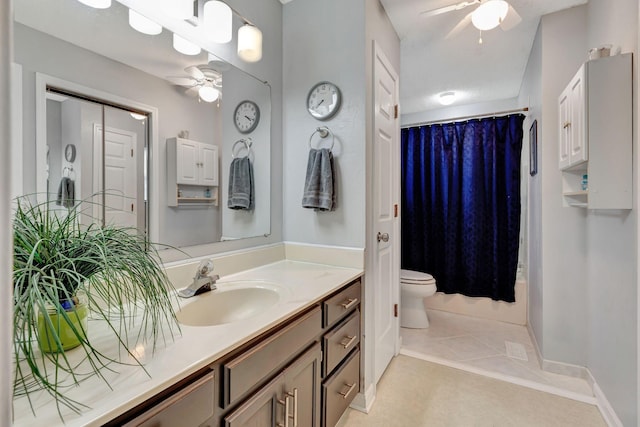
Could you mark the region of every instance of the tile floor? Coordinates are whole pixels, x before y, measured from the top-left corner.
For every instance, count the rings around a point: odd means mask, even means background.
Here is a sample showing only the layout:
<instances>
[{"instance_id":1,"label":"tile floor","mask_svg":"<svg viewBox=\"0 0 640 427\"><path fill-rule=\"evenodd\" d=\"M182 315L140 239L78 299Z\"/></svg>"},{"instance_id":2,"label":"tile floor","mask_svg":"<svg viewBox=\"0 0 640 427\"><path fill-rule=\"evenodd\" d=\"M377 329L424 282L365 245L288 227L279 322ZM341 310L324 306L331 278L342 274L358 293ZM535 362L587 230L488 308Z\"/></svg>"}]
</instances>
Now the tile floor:
<instances>
[{"instance_id":1,"label":"tile floor","mask_svg":"<svg viewBox=\"0 0 640 427\"><path fill-rule=\"evenodd\" d=\"M589 403L595 403L591 387L585 380L547 372L541 369L533 346L526 327L507 323L470 317L436 310L427 310L431 326L426 329L413 329L401 328L402 345L401 353L407 355L473 372ZM525 350L527 355L516 353L508 357L506 342L515 343L514 350Z\"/></svg>"}]
</instances>

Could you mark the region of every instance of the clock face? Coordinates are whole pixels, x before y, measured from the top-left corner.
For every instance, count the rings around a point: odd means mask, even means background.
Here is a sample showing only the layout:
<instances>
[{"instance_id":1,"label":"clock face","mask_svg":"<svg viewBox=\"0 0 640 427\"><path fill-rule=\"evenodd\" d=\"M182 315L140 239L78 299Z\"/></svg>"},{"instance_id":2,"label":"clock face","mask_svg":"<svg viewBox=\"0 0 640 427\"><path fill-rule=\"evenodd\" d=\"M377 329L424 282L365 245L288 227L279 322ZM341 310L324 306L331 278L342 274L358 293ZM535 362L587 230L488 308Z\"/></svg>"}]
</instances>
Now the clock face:
<instances>
[{"instance_id":1,"label":"clock face","mask_svg":"<svg viewBox=\"0 0 640 427\"><path fill-rule=\"evenodd\" d=\"M307 101L308 112L317 119L324 120L331 118L339 109L341 102L341 94L339 88L335 85L329 82L320 82L313 87L309 93Z\"/></svg>"},{"instance_id":2,"label":"clock face","mask_svg":"<svg viewBox=\"0 0 640 427\"><path fill-rule=\"evenodd\" d=\"M252 132L258 125L260 118L260 110L256 103L246 100L248 101L242 101L236 108L234 114L234 123L239 132L244 134Z\"/></svg>"},{"instance_id":3,"label":"clock face","mask_svg":"<svg viewBox=\"0 0 640 427\"><path fill-rule=\"evenodd\" d=\"M65 159L70 162L74 162L76 154L76 152L75 145L71 144L67 144L65 148Z\"/></svg>"}]
</instances>

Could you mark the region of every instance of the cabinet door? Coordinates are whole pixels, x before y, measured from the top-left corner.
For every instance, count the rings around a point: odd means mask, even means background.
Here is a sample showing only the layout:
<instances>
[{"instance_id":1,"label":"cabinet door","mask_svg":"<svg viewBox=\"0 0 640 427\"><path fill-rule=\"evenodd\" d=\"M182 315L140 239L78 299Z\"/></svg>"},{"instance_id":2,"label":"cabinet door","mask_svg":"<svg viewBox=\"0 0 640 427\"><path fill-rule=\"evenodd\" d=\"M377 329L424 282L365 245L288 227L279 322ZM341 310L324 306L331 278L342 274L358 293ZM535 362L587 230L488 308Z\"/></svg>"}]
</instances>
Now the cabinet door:
<instances>
[{"instance_id":1,"label":"cabinet door","mask_svg":"<svg viewBox=\"0 0 640 427\"><path fill-rule=\"evenodd\" d=\"M199 151L199 184L203 185L218 186L218 147L214 145L204 144L200 144Z\"/></svg>"},{"instance_id":2,"label":"cabinet door","mask_svg":"<svg viewBox=\"0 0 640 427\"><path fill-rule=\"evenodd\" d=\"M320 385L321 379L320 371L321 365L321 352L320 343L316 343L293 363L284 373L284 390L283 399L289 399L289 420L283 425L293 427L319 427L320 423L320 397L321 389Z\"/></svg>"},{"instance_id":3,"label":"cabinet door","mask_svg":"<svg viewBox=\"0 0 640 427\"><path fill-rule=\"evenodd\" d=\"M585 80L585 66L583 65L570 84L570 124L570 165L575 166L588 160L588 136L586 130L586 117Z\"/></svg>"},{"instance_id":4,"label":"cabinet door","mask_svg":"<svg viewBox=\"0 0 640 427\"><path fill-rule=\"evenodd\" d=\"M559 137L559 168L564 169L570 166L570 132L571 128L570 117L570 91L566 88L559 97L559 124L560 128Z\"/></svg>"},{"instance_id":5,"label":"cabinet door","mask_svg":"<svg viewBox=\"0 0 640 427\"><path fill-rule=\"evenodd\" d=\"M285 402L279 402L278 397L281 393L284 375L280 374L261 389L247 401L235 410L224 417L223 426L228 427L275 427L279 425L283 425ZM289 405L287 400L287 410Z\"/></svg>"},{"instance_id":6,"label":"cabinet door","mask_svg":"<svg viewBox=\"0 0 640 427\"><path fill-rule=\"evenodd\" d=\"M198 169L199 143L183 139L177 139L176 146L177 175L176 180L177 184L181 184L196 185L198 182Z\"/></svg>"}]
</instances>

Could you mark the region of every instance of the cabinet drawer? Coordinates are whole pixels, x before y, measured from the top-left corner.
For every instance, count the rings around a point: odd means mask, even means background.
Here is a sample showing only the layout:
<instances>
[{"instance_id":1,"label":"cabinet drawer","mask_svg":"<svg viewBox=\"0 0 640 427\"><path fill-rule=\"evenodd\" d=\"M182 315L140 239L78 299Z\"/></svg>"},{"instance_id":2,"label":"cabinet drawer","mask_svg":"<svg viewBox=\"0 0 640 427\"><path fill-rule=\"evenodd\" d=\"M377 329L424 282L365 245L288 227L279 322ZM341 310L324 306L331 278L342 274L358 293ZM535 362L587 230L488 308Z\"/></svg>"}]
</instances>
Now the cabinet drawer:
<instances>
[{"instance_id":1,"label":"cabinet drawer","mask_svg":"<svg viewBox=\"0 0 640 427\"><path fill-rule=\"evenodd\" d=\"M360 312L357 308L343 323L334 330L328 333L324 337L324 347L325 351L324 366L324 372L326 376L336 367L347 354L357 347L360 340Z\"/></svg>"},{"instance_id":2,"label":"cabinet drawer","mask_svg":"<svg viewBox=\"0 0 640 427\"><path fill-rule=\"evenodd\" d=\"M261 383L262 379L282 368L289 360L307 344L320 335L321 331L321 311L319 307L315 307L314 309L302 316L240 355L222 364L223 380L223 404L225 408L236 401Z\"/></svg>"},{"instance_id":3,"label":"cabinet drawer","mask_svg":"<svg viewBox=\"0 0 640 427\"><path fill-rule=\"evenodd\" d=\"M328 379L323 386L323 393L324 425L327 427L333 427L338 421L359 391L359 381L360 375L359 371L360 363L360 350L356 350L348 359L343 366Z\"/></svg>"},{"instance_id":4,"label":"cabinet drawer","mask_svg":"<svg viewBox=\"0 0 640 427\"><path fill-rule=\"evenodd\" d=\"M169 427L178 425L188 427L198 427L213 416L215 407L214 396L214 372L212 372L197 380L124 425L124 427L140 427L144 426L153 427Z\"/></svg>"},{"instance_id":5,"label":"cabinet drawer","mask_svg":"<svg viewBox=\"0 0 640 427\"><path fill-rule=\"evenodd\" d=\"M344 316L356 307L357 307L361 299L361 282L359 278L357 281L336 295L325 301L323 306L324 316L323 320L324 320L323 326L329 326Z\"/></svg>"}]
</instances>

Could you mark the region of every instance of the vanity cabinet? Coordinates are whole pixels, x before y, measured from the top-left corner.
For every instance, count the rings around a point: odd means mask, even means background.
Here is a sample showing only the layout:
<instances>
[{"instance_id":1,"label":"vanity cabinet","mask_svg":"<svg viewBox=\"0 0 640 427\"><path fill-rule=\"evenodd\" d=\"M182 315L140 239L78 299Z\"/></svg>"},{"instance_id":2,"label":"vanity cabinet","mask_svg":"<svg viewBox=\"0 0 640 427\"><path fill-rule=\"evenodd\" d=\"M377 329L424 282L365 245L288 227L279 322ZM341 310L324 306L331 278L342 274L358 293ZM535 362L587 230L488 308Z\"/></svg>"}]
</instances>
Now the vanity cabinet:
<instances>
[{"instance_id":1,"label":"vanity cabinet","mask_svg":"<svg viewBox=\"0 0 640 427\"><path fill-rule=\"evenodd\" d=\"M181 202L201 202L206 201L217 202L218 185L219 183L218 146L181 138L168 138L167 143L167 180L168 202L169 206L176 206Z\"/></svg>"},{"instance_id":2,"label":"vanity cabinet","mask_svg":"<svg viewBox=\"0 0 640 427\"><path fill-rule=\"evenodd\" d=\"M631 53L589 61L582 66L558 98L559 124L559 166L562 172L563 205L596 209L632 209L632 58ZM583 188L583 179L586 174L586 188Z\"/></svg>"},{"instance_id":3,"label":"vanity cabinet","mask_svg":"<svg viewBox=\"0 0 640 427\"><path fill-rule=\"evenodd\" d=\"M106 425L149 426L159 427L178 425L188 427L206 426L217 427L315 427L335 425L360 389L361 278L346 286L232 351L209 366L114 420Z\"/></svg>"}]
</instances>

